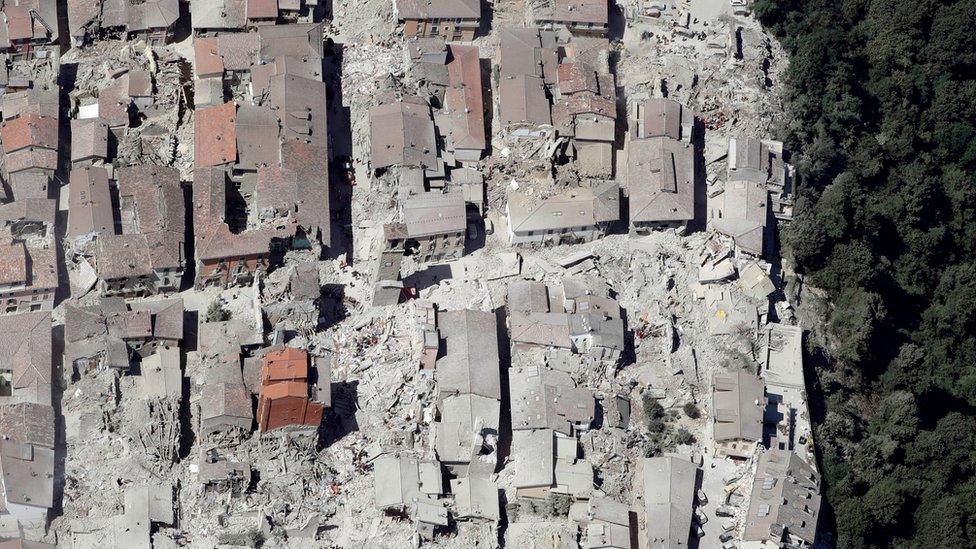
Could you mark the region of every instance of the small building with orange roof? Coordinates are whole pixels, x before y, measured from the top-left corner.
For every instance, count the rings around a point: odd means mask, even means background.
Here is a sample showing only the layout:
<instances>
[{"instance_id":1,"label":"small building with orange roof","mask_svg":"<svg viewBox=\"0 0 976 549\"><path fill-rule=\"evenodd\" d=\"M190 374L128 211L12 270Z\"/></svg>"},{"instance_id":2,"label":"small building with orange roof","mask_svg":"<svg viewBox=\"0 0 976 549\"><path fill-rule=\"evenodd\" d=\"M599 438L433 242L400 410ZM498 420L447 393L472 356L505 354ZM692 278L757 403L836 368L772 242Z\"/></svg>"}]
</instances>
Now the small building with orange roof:
<instances>
[{"instance_id":1,"label":"small building with orange roof","mask_svg":"<svg viewBox=\"0 0 976 549\"><path fill-rule=\"evenodd\" d=\"M261 382L257 414L260 433L286 427L309 427L315 429L321 424L325 407L330 403L310 398L309 362L310 358L306 350L284 347L276 347L268 351L262 359ZM328 383L328 374L326 373L323 382Z\"/></svg>"}]
</instances>

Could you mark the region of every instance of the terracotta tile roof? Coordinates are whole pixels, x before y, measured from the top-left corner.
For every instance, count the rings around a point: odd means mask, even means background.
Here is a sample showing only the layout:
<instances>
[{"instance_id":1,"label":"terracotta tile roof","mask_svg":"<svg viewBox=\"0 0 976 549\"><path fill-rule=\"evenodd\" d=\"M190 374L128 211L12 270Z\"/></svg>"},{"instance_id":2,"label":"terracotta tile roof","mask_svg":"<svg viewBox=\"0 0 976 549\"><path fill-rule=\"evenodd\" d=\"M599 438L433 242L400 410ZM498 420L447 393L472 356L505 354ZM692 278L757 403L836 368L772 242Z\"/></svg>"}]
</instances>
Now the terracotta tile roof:
<instances>
[{"instance_id":1,"label":"terracotta tile roof","mask_svg":"<svg viewBox=\"0 0 976 549\"><path fill-rule=\"evenodd\" d=\"M486 149L486 137L481 68L478 46L463 46L452 44L450 48L452 59L447 65L450 83L445 95L445 106L452 122L449 132L455 149Z\"/></svg>"},{"instance_id":2,"label":"terracotta tile roof","mask_svg":"<svg viewBox=\"0 0 976 549\"><path fill-rule=\"evenodd\" d=\"M118 170L118 182L120 201L132 204L137 224L136 230L146 237L152 268L157 269L182 267L184 256L183 243L185 231L185 208L182 189L179 183L179 172L173 168L149 165L122 168Z\"/></svg>"},{"instance_id":3,"label":"terracotta tile roof","mask_svg":"<svg viewBox=\"0 0 976 549\"><path fill-rule=\"evenodd\" d=\"M232 101L222 105L204 108L196 111L194 130L195 155L194 159L196 167L210 167L234 163L237 159L235 122L236 118L236 106Z\"/></svg>"},{"instance_id":4,"label":"terracotta tile roof","mask_svg":"<svg viewBox=\"0 0 976 549\"><path fill-rule=\"evenodd\" d=\"M129 74L127 73L117 79L115 83L101 90L98 97L99 117L105 120L111 128L116 128L128 126L129 122L129 114L128 110L131 103L131 99L128 94L129 84Z\"/></svg>"},{"instance_id":5,"label":"terracotta tile roof","mask_svg":"<svg viewBox=\"0 0 976 549\"><path fill-rule=\"evenodd\" d=\"M268 351L263 357L261 385L265 386L282 381L303 381L308 378L309 364L309 357L306 350L287 347L276 347Z\"/></svg>"},{"instance_id":6,"label":"terracotta tile roof","mask_svg":"<svg viewBox=\"0 0 976 549\"><path fill-rule=\"evenodd\" d=\"M608 0L553 0L550 8L540 11L537 19L541 21L552 21L560 23L591 23L595 25L607 26L609 17Z\"/></svg>"},{"instance_id":7,"label":"terracotta tile roof","mask_svg":"<svg viewBox=\"0 0 976 549\"><path fill-rule=\"evenodd\" d=\"M194 37L193 41L194 51L195 74L200 78L204 78L214 76L221 76L224 71L224 63L223 58L219 55L218 40L216 37Z\"/></svg>"},{"instance_id":8,"label":"terracotta tile roof","mask_svg":"<svg viewBox=\"0 0 976 549\"><path fill-rule=\"evenodd\" d=\"M328 151L326 147L314 144L302 139L285 137L282 142L281 151L283 162L282 168L295 173L297 182L296 203L298 207L295 220L305 229L318 228L320 241L327 246L331 244L331 227L328 161Z\"/></svg>"},{"instance_id":9,"label":"terracotta tile roof","mask_svg":"<svg viewBox=\"0 0 976 549\"><path fill-rule=\"evenodd\" d=\"M272 19L277 18L278 12L278 4L277 0L247 0L246 7L246 14L247 18L252 20L257 19Z\"/></svg>"},{"instance_id":10,"label":"terracotta tile roof","mask_svg":"<svg viewBox=\"0 0 976 549\"><path fill-rule=\"evenodd\" d=\"M72 36L81 36L84 32L86 27L100 17L101 11L102 0L67 0L67 8L69 32Z\"/></svg>"},{"instance_id":11,"label":"terracotta tile roof","mask_svg":"<svg viewBox=\"0 0 976 549\"><path fill-rule=\"evenodd\" d=\"M44 148L55 150L58 148L58 121L54 118L32 114L26 114L17 118L4 122L0 129L0 140L2 138L3 150L7 154L29 147Z\"/></svg>"},{"instance_id":12,"label":"terracotta tile roof","mask_svg":"<svg viewBox=\"0 0 976 549\"><path fill-rule=\"evenodd\" d=\"M0 430L7 439L17 443L38 445L47 448L53 448L55 441L55 420L53 407L43 403L24 402L0 406Z\"/></svg>"},{"instance_id":13,"label":"terracotta tile roof","mask_svg":"<svg viewBox=\"0 0 976 549\"><path fill-rule=\"evenodd\" d=\"M250 230L237 234L232 233L226 223L216 223L203 230L197 241L197 258L204 261L208 261L239 257L256 256L263 256L269 254L269 246L272 234L262 230Z\"/></svg>"}]
</instances>

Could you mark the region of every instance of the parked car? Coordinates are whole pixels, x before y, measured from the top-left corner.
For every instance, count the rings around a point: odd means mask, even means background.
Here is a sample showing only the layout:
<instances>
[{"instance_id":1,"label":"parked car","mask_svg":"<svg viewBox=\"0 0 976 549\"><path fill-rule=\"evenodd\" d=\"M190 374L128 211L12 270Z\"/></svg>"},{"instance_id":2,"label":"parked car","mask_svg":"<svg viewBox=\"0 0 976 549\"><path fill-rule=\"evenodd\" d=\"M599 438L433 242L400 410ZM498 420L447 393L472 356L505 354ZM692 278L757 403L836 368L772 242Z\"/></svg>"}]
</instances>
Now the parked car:
<instances>
[{"instance_id":1,"label":"parked car","mask_svg":"<svg viewBox=\"0 0 976 549\"><path fill-rule=\"evenodd\" d=\"M708 503L708 499L705 493L702 489L697 490L697 495L698 501L700 505L704 505Z\"/></svg>"},{"instance_id":2,"label":"parked car","mask_svg":"<svg viewBox=\"0 0 976 549\"><path fill-rule=\"evenodd\" d=\"M734 532L730 531L727 531L720 534L719 539L722 543L732 540L735 536Z\"/></svg>"},{"instance_id":3,"label":"parked car","mask_svg":"<svg viewBox=\"0 0 976 549\"><path fill-rule=\"evenodd\" d=\"M716 516L723 517L730 517L734 516L735 512L735 508L731 506L723 505L716 508L715 512Z\"/></svg>"}]
</instances>

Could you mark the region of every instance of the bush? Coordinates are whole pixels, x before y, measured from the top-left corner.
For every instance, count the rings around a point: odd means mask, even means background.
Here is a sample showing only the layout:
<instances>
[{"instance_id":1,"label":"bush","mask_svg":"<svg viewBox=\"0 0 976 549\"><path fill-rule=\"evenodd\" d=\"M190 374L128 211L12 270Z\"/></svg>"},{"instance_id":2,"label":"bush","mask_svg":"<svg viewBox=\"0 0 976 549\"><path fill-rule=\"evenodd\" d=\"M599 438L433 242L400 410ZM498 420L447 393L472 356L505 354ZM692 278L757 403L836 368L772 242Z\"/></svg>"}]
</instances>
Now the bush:
<instances>
[{"instance_id":1,"label":"bush","mask_svg":"<svg viewBox=\"0 0 976 549\"><path fill-rule=\"evenodd\" d=\"M206 322L220 322L230 320L231 316L231 312L225 307L222 301L218 298L211 302L207 309L206 318Z\"/></svg>"},{"instance_id":2,"label":"bush","mask_svg":"<svg viewBox=\"0 0 976 549\"><path fill-rule=\"evenodd\" d=\"M694 402L688 401L683 407L684 412L689 418L696 419L700 417L700 411Z\"/></svg>"},{"instance_id":3,"label":"bush","mask_svg":"<svg viewBox=\"0 0 976 549\"><path fill-rule=\"evenodd\" d=\"M673 438L675 443L678 445L688 445L693 444L696 440L694 436L687 429L683 428L679 428L675 433Z\"/></svg>"}]
</instances>

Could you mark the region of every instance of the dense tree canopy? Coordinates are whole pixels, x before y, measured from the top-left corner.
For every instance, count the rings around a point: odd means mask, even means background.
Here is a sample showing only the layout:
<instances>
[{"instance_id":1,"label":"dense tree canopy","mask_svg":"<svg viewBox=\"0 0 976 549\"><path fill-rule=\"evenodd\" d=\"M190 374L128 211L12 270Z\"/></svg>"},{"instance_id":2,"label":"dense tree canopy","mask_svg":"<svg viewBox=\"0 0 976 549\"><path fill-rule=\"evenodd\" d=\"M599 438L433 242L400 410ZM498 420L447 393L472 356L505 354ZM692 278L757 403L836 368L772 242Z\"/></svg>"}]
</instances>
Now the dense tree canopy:
<instances>
[{"instance_id":1,"label":"dense tree canopy","mask_svg":"<svg viewBox=\"0 0 976 549\"><path fill-rule=\"evenodd\" d=\"M976 0L757 0L755 10L762 23L778 36L791 56L787 79L788 116L784 128L802 182L794 221L783 234L787 252L808 282L827 291L834 305L829 315L832 366L818 373L827 408L817 432L828 500L834 511L840 547L976 547Z\"/></svg>"}]
</instances>

